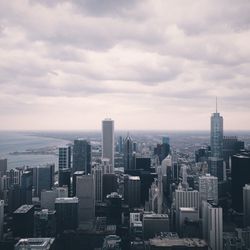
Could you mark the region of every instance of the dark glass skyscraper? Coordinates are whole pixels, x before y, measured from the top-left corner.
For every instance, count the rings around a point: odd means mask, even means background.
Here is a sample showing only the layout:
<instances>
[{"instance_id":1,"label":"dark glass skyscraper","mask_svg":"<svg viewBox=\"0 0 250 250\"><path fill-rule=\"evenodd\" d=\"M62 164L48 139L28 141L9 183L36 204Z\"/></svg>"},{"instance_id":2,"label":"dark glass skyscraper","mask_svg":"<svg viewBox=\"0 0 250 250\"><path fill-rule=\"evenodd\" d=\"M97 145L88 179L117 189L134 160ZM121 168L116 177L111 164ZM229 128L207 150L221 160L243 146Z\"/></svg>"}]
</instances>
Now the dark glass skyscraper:
<instances>
[{"instance_id":1,"label":"dark glass skyscraper","mask_svg":"<svg viewBox=\"0 0 250 250\"><path fill-rule=\"evenodd\" d=\"M87 174L91 173L91 147L90 142L89 142L86 140L79 139L74 141L73 152L73 173L77 171L84 171L86 175Z\"/></svg>"},{"instance_id":2,"label":"dark glass skyscraper","mask_svg":"<svg viewBox=\"0 0 250 250\"><path fill-rule=\"evenodd\" d=\"M123 146L124 158L124 170L129 170L134 168L133 159L133 141L132 139L129 135L125 138Z\"/></svg>"}]
</instances>

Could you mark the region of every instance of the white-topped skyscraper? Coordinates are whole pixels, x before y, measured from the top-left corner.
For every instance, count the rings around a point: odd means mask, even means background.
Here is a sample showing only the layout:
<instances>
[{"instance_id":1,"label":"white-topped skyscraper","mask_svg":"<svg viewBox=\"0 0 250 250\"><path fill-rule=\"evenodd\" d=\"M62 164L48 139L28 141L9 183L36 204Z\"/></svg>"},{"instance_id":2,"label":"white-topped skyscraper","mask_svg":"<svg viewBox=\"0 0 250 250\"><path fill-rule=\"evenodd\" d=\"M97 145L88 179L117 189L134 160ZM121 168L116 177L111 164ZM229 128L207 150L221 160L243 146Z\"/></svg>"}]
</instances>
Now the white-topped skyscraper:
<instances>
[{"instance_id":1,"label":"white-topped skyscraper","mask_svg":"<svg viewBox=\"0 0 250 250\"><path fill-rule=\"evenodd\" d=\"M110 163L114 169L114 121L109 118L106 118L106 119L102 121L102 158L108 158L110 161Z\"/></svg>"}]
</instances>

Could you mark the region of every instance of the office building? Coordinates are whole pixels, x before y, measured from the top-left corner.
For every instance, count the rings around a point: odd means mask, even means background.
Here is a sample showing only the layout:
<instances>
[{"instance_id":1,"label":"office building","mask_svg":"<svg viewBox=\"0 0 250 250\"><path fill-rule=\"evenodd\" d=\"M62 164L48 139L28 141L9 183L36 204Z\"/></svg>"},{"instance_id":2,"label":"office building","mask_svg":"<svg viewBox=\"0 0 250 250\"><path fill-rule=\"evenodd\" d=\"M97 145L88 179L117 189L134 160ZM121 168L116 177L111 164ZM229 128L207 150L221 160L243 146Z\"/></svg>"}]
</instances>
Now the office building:
<instances>
[{"instance_id":1,"label":"office building","mask_svg":"<svg viewBox=\"0 0 250 250\"><path fill-rule=\"evenodd\" d=\"M49 165L40 166L33 168L33 185L35 189L35 196L39 197L40 198L42 189L43 190L50 190L54 184L54 175L55 165L53 164Z\"/></svg>"},{"instance_id":2,"label":"office building","mask_svg":"<svg viewBox=\"0 0 250 250\"><path fill-rule=\"evenodd\" d=\"M9 213L11 213L13 212L22 205L23 205L22 200L22 196L21 189L20 185L16 184L15 184L11 186L8 191L8 209Z\"/></svg>"},{"instance_id":3,"label":"office building","mask_svg":"<svg viewBox=\"0 0 250 250\"><path fill-rule=\"evenodd\" d=\"M232 170L231 175L232 181L232 207L235 211L239 212L243 212L243 189L244 185L250 183L250 152L246 151L239 154L232 156Z\"/></svg>"},{"instance_id":4,"label":"office building","mask_svg":"<svg viewBox=\"0 0 250 250\"><path fill-rule=\"evenodd\" d=\"M225 168L223 158L213 157L209 157L208 160L208 171L212 176L216 176L218 179L218 181L223 181L225 176L224 176L226 168L225 170Z\"/></svg>"},{"instance_id":5,"label":"office building","mask_svg":"<svg viewBox=\"0 0 250 250\"><path fill-rule=\"evenodd\" d=\"M66 230L76 230L78 226L78 208L79 202L78 198L74 197L70 197L72 198L56 198L55 203L56 214L57 226L57 232L61 233Z\"/></svg>"},{"instance_id":6,"label":"office building","mask_svg":"<svg viewBox=\"0 0 250 250\"><path fill-rule=\"evenodd\" d=\"M135 168L138 169L142 169L146 171L150 171L151 165L151 158L149 157L140 157L136 156L135 161Z\"/></svg>"},{"instance_id":7,"label":"office building","mask_svg":"<svg viewBox=\"0 0 250 250\"><path fill-rule=\"evenodd\" d=\"M208 200L214 202L212 203L218 204L218 178L209 174L207 174L204 176L199 177L199 185L200 201L202 202L203 200L206 201Z\"/></svg>"},{"instance_id":8,"label":"office building","mask_svg":"<svg viewBox=\"0 0 250 250\"><path fill-rule=\"evenodd\" d=\"M68 190L67 186L63 186L65 187L60 187L54 188L51 190L43 190L41 193L41 208L44 209L54 210L55 208L55 202L56 198L64 198L68 197Z\"/></svg>"},{"instance_id":9,"label":"office building","mask_svg":"<svg viewBox=\"0 0 250 250\"><path fill-rule=\"evenodd\" d=\"M95 184L95 198L96 202L102 202L103 198L103 170L102 166L98 165L97 165L93 168L93 172Z\"/></svg>"},{"instance_id":10,"label":"office building","mask_svg":"<svg viewBox=\"0 0 250 250\"><path fill-rule=\"evenodd\" d=\"M122 248L121 249L121 244L122 242L120 237L116 235L109 235L105 237L104 240L102 248L102 250L121 250Z\"/></svg>"},{"instance_id":11,"label":"office building","mask_svg":"<svg viewBox=\"0 0 250 250\"><path fill-rule=\"evenodd\" d=\"M23 205L17 209L13 214L13 233L14 237L20 237L22 238L33 237L34 223L34 206L32 205Z\"/></svg>"},{"instance_id":12,"label":"office building","mask_svg":"<svg viewBox=\"0 0 250 250\"><path fill-rule=\"evenodd\" d=\"M120 225L122 221L122 196L115 192L110 194L106 196L107 210L107 220L108 224L113 225Z\"/></svg>"},{"instance_id":13,"label":"office building","mask_svg":"<svg viewBox=\"0 0 250 250\"><path fill-rule=\"evenodd\" d=\"M129 176L128 183L128 204L130 209L137 208L141 207L140 206L140 192L141 184L140 177L138 176Z\"/></svg>"},{"instance_id":14,"label":"office building","mask_svg":"<svg viewBox=\"0 0 250 250\"><path fill-rule=\"evenodd\" d=\"M79 201L79 214L78 212L79 219L79 223L83 223L87 221L93 221L95 217L95 191L94 176L92 175L85 175L83 176L77 177L76 182L76 196L78 197Z\"/></svg>"},{"instance_id":15,"label":"office building","mask_svg":"<svg viewBox=\"0 0 250 250\"><path fill-rule=\"evenodd\" d=\"M0 242L3 236L3 231L4 217L4 200L0 200Z\"/></svg>"},{"instance_id":16,"label":"office building","mask_svg":"<svg viewBox=\"0 0 250 250\"><path fill-rule=\"evenodd\" d=\"M143 227L141 218L141 214L139 213L130 213L130 222L129 220L130 226L130 235L132 238L136 238L137 237L142 239L143 237Z\"/></svg>"},{"instance_id":17,"label":"office building","mask_svg":"<svg viewBox=\"0 0 250 250\"><path fill-rule=\"evenodd\" d=\"M60 147L59 149L58 166L59 170L64 169L70 169L71 167L71 147L69 146L65 147Z\"/></svg>"},{"instance_id":18,"label":"office building","mask_svg":"<svg viewBox=\"0 0 250 250\"><path fill-rule=\"evenodd\" d=\"M7 169L7 159L0 159L0 177L4 175L6 175Z\"/></svg>"},{"instance_id":19,"label":"office building","mask_svg":"<svg viewBox=\"0 0 250 250\"><path fill-rule=\"evenodd\" d=\"M164 232L169 232L169 218L167 214L144 214L143 217L143 234L144 240L146 240L152 238L157 234Z\"/></svg>"},{"instance_id":20,"label":"office building","mask_svg":"<svg viewBox=\"0 0 250 250\"><path fill-rule=\"evenodd\" d=\"M27 238L23 239L20 239L16 245L15 246L15 250L55 250L55 239L53 238Z\"/></svg>"},{"instance_id":21,"label":"office building","mask_svg":"<svg viewBox=\"0 0 250 250\"><path fill-rule=\"evenodd\" d=\"M250 184L246 184L243 188L243 222L245 227L250 226Z\"/></svg>"},{"instance_id":22,"label":"office building","mask_svg":"<svg viewBox=\"0 0 250 250\"><path fill-rule=\"evenodd\" d=\"M114 167L114 121L110 119L106 119L102 121L102 158L106 158L109 159L111 165ZM111 173L113 172L112 170Z\"/></svg>"},{"instance_id":23,"label":"office building","mask_svg":"<svg viewBox=\"0 0 250 250\"><path fill-rule=\"evenodd\" d=\"M56 211L54 210L50 211L47 209L43 209L40 211L35 211L34 216L34 237L55 237L56 235Z\"/></svg>"},{"instance_id":24,"label":"office building","mask_svg":"<svg viewBox=\"0 0 250 250\"><path fill-rule=\"evenodd\" d=\"M9 188L13 186L14 185L20 185L21 181L22 170L16 169L11 169L6 171L7 181L7 187Z\"/></svg>"},{"instance_id":25,"label":"office building","mask_svg":"<svg viewBox=\"0 0 250 250\"><path fill-rule=\"evenodd\" d=\"M112 173L114 174L104 174L103 177L103 197L104 201L106 197L109 193L110 194L114 192L117 192L118 185L117 181L117 177L116 174Z\"/></svg>"},{"instance_id":26,"label":"office building","mask_svg":"<svg viewBox=\"0 0 250 250\"><path fill-rule=\"evenodd\" d=\"M191 208L195 208L197 210L199 210L199 206L200 202L199 193L197 190L188 190L179 189L175 190L175 207L177 212L181 207Z\"/></svg>"},{"instance_id":27,"label":"office building","mask_svg":"<svg viewBox=\"0 0 250 250\"><path fill-rule=\"evenodd\" d=\"M72 195L71 194L71 169L63 168L64 169L59 169L59 187L67 186L68 190L68 196Z\"/></svg>"},{"instance_id":28,"label":"office building","mask_svg":"<svg viewBox=\"0 0 250 250\"><path fill-rule=\"evenodd\" d=\"M80 171L84 171L85 174L90 174L91 172L91 147L90 142L86 141L88 140L77 139L79 140L74 140L73 153L73 172Z\"/></svg>"},{"instance_id":29,"label":"office building","mask_svg":"<svg viewBox=\"0 0 250 250\"><path fill-rule=\"evenodd\" d=\"M72 197L76 196L76 180L78 176L82 176L84 175L84 171L77 171L73 173L72 182Z\"/></svg>"},{"instance_id":30,"label":"office building","mask_svg":"<svg viewBox=\"0 0 250 250\"><path fill-rule=\"evenodd\" d=\"M133 142L132 138L128 135L125 139L123 145L123 156L124 166L124 170L129 170L134 169L135 165L134 167L133 158Z\"/></svg>"},{"instance_id":31,"label":"office building","mask_svg":"<svg viewBox=\"0 0 250 250\"><path fill-rule=\"evenodd\" d=\"M22 204L32 204L32 196L33 180L33 176L32 171L25 171L22 173L21 180L21 196Z\"/></svg>"},{"instance_id":32,"label":"office building","mask_svg":"<svg viewBox=\"0 0 250 250\"><path fill-rule=\"evenodd\" d=\"M203 200L202 205L202 216L203 234L203 238L207 240L208 244L211 248L213 250L219 250L223 249L223 219L222 208L220 207L215 206Z\"/></svg>"}]
</instances>

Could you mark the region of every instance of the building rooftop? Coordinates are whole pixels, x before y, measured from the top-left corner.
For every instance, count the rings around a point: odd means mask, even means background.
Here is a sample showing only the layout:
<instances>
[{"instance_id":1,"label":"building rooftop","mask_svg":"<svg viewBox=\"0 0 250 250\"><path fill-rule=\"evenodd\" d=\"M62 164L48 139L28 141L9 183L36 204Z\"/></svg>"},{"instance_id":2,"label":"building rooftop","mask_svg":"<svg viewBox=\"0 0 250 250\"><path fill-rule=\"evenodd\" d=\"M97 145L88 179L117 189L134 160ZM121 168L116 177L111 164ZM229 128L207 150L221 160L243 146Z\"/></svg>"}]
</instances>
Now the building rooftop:
<instances>
[{"instance_id":1,"label":"building rooftop","mask_svg":"<svg viewBox=\"0 0 250 250\"><path fill-rule=\"evenodd\" d=\"M55 203L78 203L78 201L79 201L77 197L62 197L60 198L56 198Z\"/></svg>"},{"instance_id":2,"label":"building rooftop","mask_svg":"<svg viewBox=\"0 0 250 250\"><path fill-rule=\"evenodd\" d=\"M129 176L129 180L140 180L140 177L138 176Z\"/></svg>"},{"instance_id":3,"label":"building rooftop","mask_svg":"<svg viewBox=\"0 0 250 250\"><path fill-rule=\"evenodd\" d=\"M15 212L15 214L26 213L34 207L33 205L23 205L21 206L15 210L14 214Z\"/></svg>"},{"instance_id":4,"label":"building rooftop","mask_svg":"<svg viewBox=\"0 0 250 250\"><path fill-rule=\"evenodd\" d=\"M21 248L25 246L27 247L31 247L29 249L49 249L49 245L50 247L53 243L55 239L53 238L29 238L25 239L20 239L18 243L15 246L15 248L19 249L23 249ZM26 248L24 249L28 249L29 248Z\"/></svg>"},{"instance_id":5,"label":"building rooftop","mask_svg":"<svg viewBox=\"0 0 250 250\"><path fill-rule=\"evenodd\" d=\"M168 215L166 214L145 214L144 213L143 218L148 219L168 219Z\"/></svg>"},{"instance_id":6,"label":"building rooftop","mask_svg":"<svg viewBox=\"0 0 250 250\"><path fill-rule=\"evenodd\" d=\"M196 208L192 207L181 207L178 209L182 212L198 212L198 210Z\"/></svg>"}]
</instances>

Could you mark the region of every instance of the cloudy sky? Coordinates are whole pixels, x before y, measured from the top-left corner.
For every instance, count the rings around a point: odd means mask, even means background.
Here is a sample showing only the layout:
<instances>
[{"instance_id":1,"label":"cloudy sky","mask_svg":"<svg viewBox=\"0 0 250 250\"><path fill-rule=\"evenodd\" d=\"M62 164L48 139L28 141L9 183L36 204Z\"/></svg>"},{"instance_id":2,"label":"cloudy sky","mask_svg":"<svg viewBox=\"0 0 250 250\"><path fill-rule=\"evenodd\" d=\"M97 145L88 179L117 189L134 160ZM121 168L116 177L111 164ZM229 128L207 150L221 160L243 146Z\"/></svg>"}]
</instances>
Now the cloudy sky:
<instances>
[{"instance_id":1,"label":"cloudy sky","mask_svg":"<svg viewBox=\"0 0 250 250\"><path fill-rule=\"evenodd\" d=\"M93 0L0 0L0 129L56 129L60 130L83 129L100 129L102 118L109 117L114 118L116 129L162 129L166 130L179 129L185 130L208 129L210 116L215 109L215 96L218 96L220 113L224 116L224 127L229 130L250 129L250 4L249 0Z\"/></svg>"}]
</instances>

